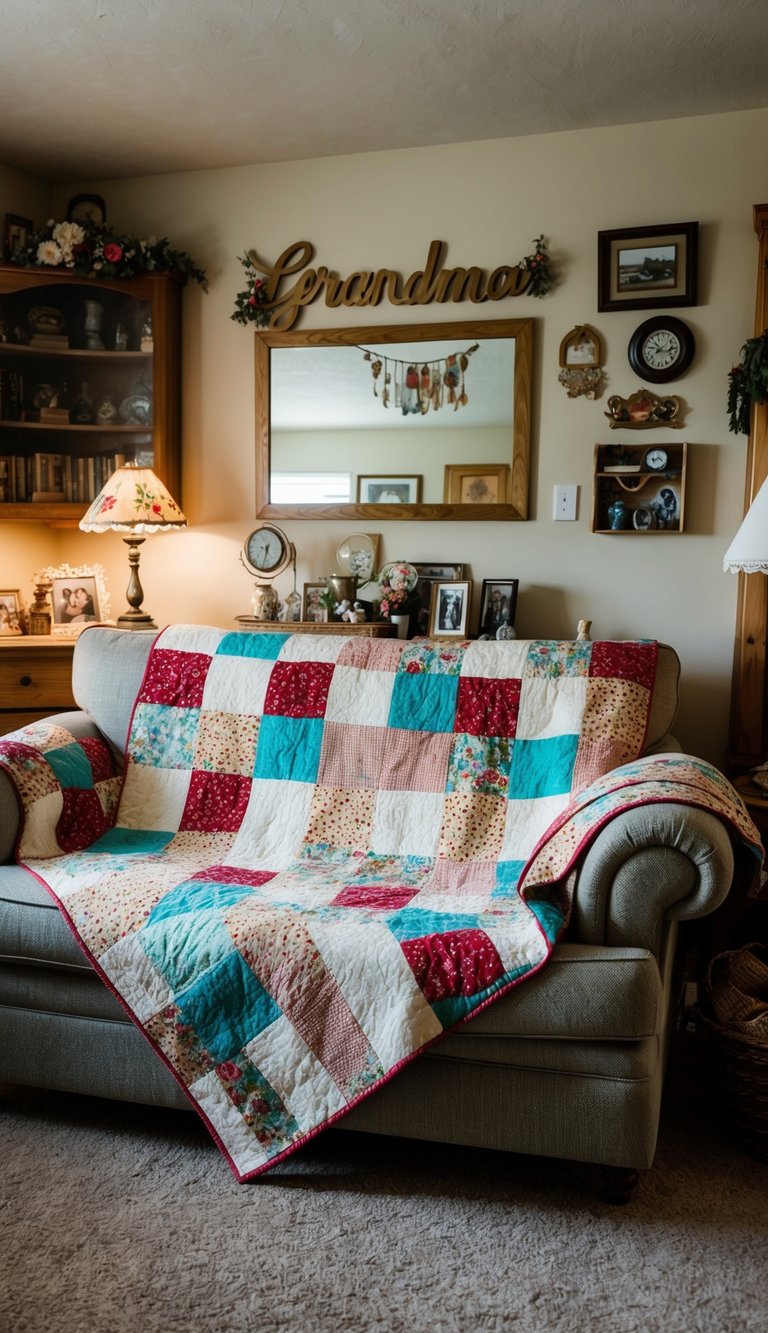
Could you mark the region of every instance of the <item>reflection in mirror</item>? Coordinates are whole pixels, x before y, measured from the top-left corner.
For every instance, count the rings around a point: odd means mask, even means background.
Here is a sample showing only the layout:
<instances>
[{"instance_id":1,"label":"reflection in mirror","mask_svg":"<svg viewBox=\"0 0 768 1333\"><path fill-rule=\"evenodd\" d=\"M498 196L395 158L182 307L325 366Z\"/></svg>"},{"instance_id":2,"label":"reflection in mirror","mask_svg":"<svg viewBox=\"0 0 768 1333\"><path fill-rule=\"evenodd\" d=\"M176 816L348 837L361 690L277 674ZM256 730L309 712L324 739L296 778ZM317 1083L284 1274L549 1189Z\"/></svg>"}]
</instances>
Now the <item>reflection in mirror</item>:
<instances>
[{"instance_id":1,"label":"reflection in mirror","mask_svg":"<svg viewBox=\"0 0 768 1333\"><path fill-rule=\"evenodd\" d=\"M289 518L525 519L528 505L532 320L512 320L291 332L260 330L256 333L258 515Z\"/></svg>"}]
</instances>

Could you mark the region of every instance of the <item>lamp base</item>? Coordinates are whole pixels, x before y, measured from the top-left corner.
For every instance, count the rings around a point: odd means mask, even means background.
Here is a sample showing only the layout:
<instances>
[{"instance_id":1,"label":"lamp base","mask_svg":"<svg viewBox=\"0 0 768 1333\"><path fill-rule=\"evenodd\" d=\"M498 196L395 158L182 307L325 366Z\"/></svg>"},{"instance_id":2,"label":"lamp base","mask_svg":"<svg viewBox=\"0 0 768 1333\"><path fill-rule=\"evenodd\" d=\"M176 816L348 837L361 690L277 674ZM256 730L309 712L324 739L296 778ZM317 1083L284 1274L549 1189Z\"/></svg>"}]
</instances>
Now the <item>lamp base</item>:
<instances>
[{"instance_id":1,"label":"lamp base","mask_svg":"<svg viewBox=\"0 0 768 1333\"><path fill-rule=\"evenodd\" d=\"M138 611L129 611L122 614L117 618L116 627L122 629L133 629L138 630L155 629L159 628L149 613Z\"/></svg>"}]
</instances>

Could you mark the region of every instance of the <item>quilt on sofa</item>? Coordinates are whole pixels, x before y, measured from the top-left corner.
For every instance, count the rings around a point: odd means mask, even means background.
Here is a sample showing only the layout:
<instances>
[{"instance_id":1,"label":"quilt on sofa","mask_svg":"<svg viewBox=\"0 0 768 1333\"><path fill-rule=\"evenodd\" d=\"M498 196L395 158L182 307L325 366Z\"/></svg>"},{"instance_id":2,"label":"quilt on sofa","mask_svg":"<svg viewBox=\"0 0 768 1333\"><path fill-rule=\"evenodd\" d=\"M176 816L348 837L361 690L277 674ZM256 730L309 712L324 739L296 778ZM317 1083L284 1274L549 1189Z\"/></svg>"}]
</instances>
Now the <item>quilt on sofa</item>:
<instances>
[{"instance_id":1,"label":"quilt on sofa","mask_svg":"<svg viewBox=\"0 0 768 1333\"><path fill-rule=\"evenodd\" d=\"M151 654L131 724L126 775L113 828L116 787L104 750L41 724L0 743L0 758L15 781L27 815L18 854L52 893L89 958L189 1094L240 1181L259 1174L366 1096L430 1043L543 965L568 916L567 876L593 829L629 802L680 798L679 773L688 773L688 800L717 810L750 844L751 824L722 778L707 766L671 759L632 763L642 750L655 674L656 646L651 643L433 643L274 634L254 635L176 626L160 636Z\"/></svg>"}]
</instances>

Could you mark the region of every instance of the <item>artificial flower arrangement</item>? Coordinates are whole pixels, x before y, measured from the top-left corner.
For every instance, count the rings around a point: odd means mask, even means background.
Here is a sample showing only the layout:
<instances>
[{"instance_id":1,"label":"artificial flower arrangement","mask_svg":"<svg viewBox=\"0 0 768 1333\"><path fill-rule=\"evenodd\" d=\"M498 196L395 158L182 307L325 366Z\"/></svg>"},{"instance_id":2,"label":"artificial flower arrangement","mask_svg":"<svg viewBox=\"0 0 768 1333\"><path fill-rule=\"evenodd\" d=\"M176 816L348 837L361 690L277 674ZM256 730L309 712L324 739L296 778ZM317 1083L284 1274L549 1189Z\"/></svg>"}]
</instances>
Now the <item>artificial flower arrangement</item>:
<instances>
[{"instance_id":1,"label":"artificial flower arrangement","mask_svg":"<svg viewBox=\"0 0 768 1333\"><path fill-rule=\"evenodd\" d=\"M246 326L250 322L265 328L270 324L271 312L266 302L266 284L264 276L256 269L248 253L238 257L246 272L246 287L236 294L235 309L230 318Z\"/></svg>"},{"instance_id":2,"label":"artificial flower arrangement","mask_svg":"<svg viewBox=\"0 0 768 1333\"><path fill-rule=\"evenodd\" d=\"M542 235L532 241L535 248L535 254L524 257L517 266L522 270L531 272L531 280L525 291L535 297L542 297L550 290L553 281L550 269L550 261L547 253L548 243Z\"/></svg>"},{"instance_id":3,"label":"artificial flower arrangement","mask_svg":"<svg viewBox=\"0 0 768 1333\"><path fill-rule=\"evenodd\" d=\"M106 225L87 220L57 222L50 218L45 226L33 234L27 246L15 252L9 262L28 267L67 268L82 277L130 279L152 272L178 271L192 278L207 290L207 280L204 271L197 266L187 252L173 249L167 238L157 240L153 235L143 241L115 231Z\"/></svg>"},{"instance_id":4,"label":"artificial flower arrangement","mask_svg":"<svg viewBox=\"0 0 768 1333\"><path fill-rule=\"evenodd\" d=\"M378 576L379 608L381 616L388 621L394 615L408 615L419 608L421 603L416 588L418 581L418 571L409 562L397 561L385 565Z\"/></svg>"},{"instance_id":5,"label":"artificial flower arrangement","mask_svg":"<svg viewBox=\"0 0 768 1333\"><path fill-rule=\"evenodd\" d=\"M729 415L729 429L734 433L749 434L751 421L751 411L753 403L763 403L768 397L768 329L760 335L747 340L741 349L741 361L729 371L728 382L727 410Z\"/></svg>"}]
</instances>

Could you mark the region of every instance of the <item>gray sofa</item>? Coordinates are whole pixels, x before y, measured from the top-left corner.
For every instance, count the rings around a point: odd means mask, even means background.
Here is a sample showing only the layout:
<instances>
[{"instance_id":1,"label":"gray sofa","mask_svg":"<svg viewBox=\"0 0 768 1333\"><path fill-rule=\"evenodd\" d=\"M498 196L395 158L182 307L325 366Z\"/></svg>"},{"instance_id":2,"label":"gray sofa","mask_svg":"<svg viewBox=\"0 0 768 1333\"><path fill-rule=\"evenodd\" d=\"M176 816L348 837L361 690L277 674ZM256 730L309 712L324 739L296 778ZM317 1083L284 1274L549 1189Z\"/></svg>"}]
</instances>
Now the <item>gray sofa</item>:
<instances>
[{"instance_id":1,"label":"gray sofa","mask_svg":"<svg viewBox=\"0 0 768 1333\"><path fill-rule=\"evenodd\" d=\"M619 815L598 834L579 870L569 933L542 971L429 1050L340 1122L338 1127L604 1164L630 1174L653 1164L667 1047L681 998L675 968L676 922L710 913L726 897L734 873L734 854L727 828L713 816L680 803L644 806ZM28 872L12 863L18 816L14 791L0 773L0 1081L189 1110L189 1104L172 1077L87 962L48 895ZM92 627L77 641L72 683L80 711L57 716L77 736L102 735L120 756L153 635ZM678 749L669 735L676 709L679 665L673 649L662 647L647 749Z\"/></svg>"}]
</instances>

